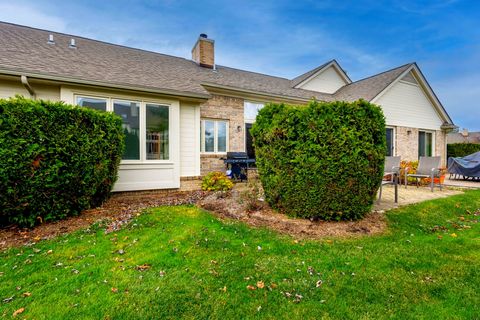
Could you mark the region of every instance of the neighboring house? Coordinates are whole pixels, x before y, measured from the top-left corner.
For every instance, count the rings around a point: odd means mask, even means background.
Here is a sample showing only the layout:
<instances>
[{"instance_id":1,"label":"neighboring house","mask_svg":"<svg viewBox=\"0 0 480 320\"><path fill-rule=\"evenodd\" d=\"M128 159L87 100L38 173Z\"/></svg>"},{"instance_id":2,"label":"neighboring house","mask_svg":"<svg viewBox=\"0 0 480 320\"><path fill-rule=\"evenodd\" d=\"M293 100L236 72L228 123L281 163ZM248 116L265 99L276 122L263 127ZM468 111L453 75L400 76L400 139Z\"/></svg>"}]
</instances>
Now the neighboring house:
<instances>
[{"instance_id":1,"label":"neighboring house","mask_svg":"<svg viewBox=\"0 0 480 320\"><path fill-rule=\"evenodd\" d=\"M176 188L212 170L224 170L222 158L227 151L253 151L249 130L259 109L269 102L305 104L313 98L324 101L342 100L352 101L362 98L382 106L387 122L388 154L401 156L406 160L416 160L421 155L440 155L445 162L446 150L446 132L454 127L452 121L415 63L410 63L353 83L335 59L292 80L215 65L214 41L201 34L193 48L191 60L59 33L0 22L0 97L6 98L18 94L38 99L58 100L86 107L114 112L123 118L126 137L126 149L114 190L119 191L167 188Z\"/></svg>"},{"instance_id":2,"label":"neighboring house","mask_svg":"<svg viewBox=\"0 0 480 320\"><path fill-rule=\"evenodd\" d=\"M469 143L480 144L480 132L468 132L468 129L464 129L460 132L452 132L447 135L447 144L462 143Z\"/></svg>"}]
</instances>

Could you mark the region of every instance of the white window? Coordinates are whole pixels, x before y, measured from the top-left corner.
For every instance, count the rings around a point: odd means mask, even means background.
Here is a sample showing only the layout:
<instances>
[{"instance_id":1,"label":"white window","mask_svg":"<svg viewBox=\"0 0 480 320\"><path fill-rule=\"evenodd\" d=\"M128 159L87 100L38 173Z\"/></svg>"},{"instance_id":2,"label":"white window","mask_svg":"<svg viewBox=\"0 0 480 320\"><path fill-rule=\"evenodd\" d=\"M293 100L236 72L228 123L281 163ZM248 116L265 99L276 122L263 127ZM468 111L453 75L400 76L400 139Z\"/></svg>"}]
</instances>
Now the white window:
<instances>
[{"instance_id":1,"label":"white window","mask_svg":"<svg viewBox=\"0 0 480 320\"><path fill-rule=\"evenodd\" d=\"M390 127L387 127L386 130L386 141L387 149L386 156L394 156L395 154L394 150L395 140L395 132L394 128Z\"/></svg>"},{"instance_id":2,"label":"white window","mask_svg":"<svg viewBox=\"0 0 480 320\"><path fill-rule=\"evenodd\" d=\"M260 109L264 108L264 103L251 102L245 101L244 104L244 115L245 123L251 123L255 122L256 117Z\"/></svg>"},{"instance_id":3,"label":"white window","mask_svg":"<svg viewBox=\"0 0 480 320\"><path fill-rule=\"evenodd\" d=\"M245 150L249 158L255 158L255 153L253 145L253 139L250 132L252 125L255 121L258 113L264 106L263 103L244 101L244 110L245 132Z\"/></svg>"},{"instance_id":4,"label":"white window","mask_svg":"<svg viewBox=\"0 0 480 320\"><path fill-rule=\"evenodd\" d=\"M418 142L418 153L419 157L423 156L427 156L429 157L433 155L433 149L434 139L433 132L425 131L419 131Z\"/></svg>"},{"instance_id":5,"label":"white window","mask_svg":"<svg viewBox=\"0 0 480 320\"><path fill-rule=\"evenodd\" d=\"M146 104L146 156L147 160L163 160L169 158L169 107L167 106L152 104Z\"/></svg>"},{"instance_id":6,"label":"white window","mask_svg":"<svg viewBox=\"0 0 480 320\"><path fill-rule=\"evenodd\" d=\"M102 111L107 111L107 99L102 98L82 97L77 97L76 102L76 104L80 106Z\"/></svg>"},{"instance_id":7,"label":"white window","mask_svg":"<svg viewBox=\"0 0 480 320\"><path fill-rule=\"evenodd\" d=\"M98 110L113 112L122 118L122 126L125 136L125 148L122 160L129 162L138 162L160 160L169 160L170 148L169 140L170 116L170 106L140 101L121 100L110 97L109 98L80 96L75 96L77 105Z\"/></svg>"},{"instance_id":8,"label":"white window","mask_svg":"<svg viewBox=\"0 0 480 320\"><path fill-rule=\"evenodd\" d=\"M201 121L201 152L206 153L226 153L228 150L228 121L220 120L215 120L205 119Z\"/></svg>"},{"instance_id":9,"label":"white window","mask_svg":"<svg viewBox=\"0 0 480 320\"><path fill-rule=\"evenodd\" d=\"M140 160L140 103L131 101L125 101L113 100L113 112L122 118L122 126L125 137L125 146L124 153L122 157L123 160Z\"/></svg>"}]
</instances>

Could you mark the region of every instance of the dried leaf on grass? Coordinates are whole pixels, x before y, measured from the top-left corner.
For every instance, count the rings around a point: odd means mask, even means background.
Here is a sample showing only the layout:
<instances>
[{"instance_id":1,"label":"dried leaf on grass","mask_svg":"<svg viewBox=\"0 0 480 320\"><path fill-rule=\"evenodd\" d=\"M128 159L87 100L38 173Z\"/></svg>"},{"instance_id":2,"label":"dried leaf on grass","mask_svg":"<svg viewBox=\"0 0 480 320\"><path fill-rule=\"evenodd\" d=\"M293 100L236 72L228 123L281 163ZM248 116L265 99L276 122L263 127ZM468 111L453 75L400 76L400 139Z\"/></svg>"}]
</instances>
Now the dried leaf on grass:
<instances>
[{"instance_id":1,"label":"dried leaf on grass","mask_svg":"<svg viewBox=\"0 0 480 320\"><path fill-rule=\"evenodd\" d=\"M17 310L11 315L14 317L15 317L20 314L24 312L25 310L25 308L21 308Z\"/></svg>"},{"instance_id":2,"label":"dried leaf on grass","mask_svg":"<svg viewBox=\"0 0 480 320\"><path fill-rule=\"evenodd\" d=\"M148 264L145 264L141 265L136 266L136 268L135 269L139 271L145 271L150 269L151 267L152 266Z\"/></svg>"}]
</instances>

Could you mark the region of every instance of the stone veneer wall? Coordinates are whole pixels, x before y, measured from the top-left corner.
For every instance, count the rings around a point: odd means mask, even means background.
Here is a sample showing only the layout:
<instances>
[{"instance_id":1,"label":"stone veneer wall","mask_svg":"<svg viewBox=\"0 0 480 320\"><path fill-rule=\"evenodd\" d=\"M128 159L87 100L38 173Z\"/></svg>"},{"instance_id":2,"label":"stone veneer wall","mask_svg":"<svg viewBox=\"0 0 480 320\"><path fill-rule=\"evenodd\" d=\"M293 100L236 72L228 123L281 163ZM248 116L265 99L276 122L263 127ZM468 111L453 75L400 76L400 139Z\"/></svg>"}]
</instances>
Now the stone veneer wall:
<instances>
[{"instance_id":1,"label":"stone veneer wall","mask_svg":"<svg viewBox=\"0 0 480 320\"><path fill-rule=\"evenodd\" d=\"M244 99L232 97L217 95L214 96L206 102L200 105L200 113L201 119L208 119L229 120L229 151L244 151L245 148L244 143L245 132L244 119ZM204 175L209 172L214 171L225 171L225 166L220 158L226 155L208 154L201 154L201 175ZM238 131L238 127L240 127L240 131Z\"/></svg>"},{"instance_id":2,"label":"stone veneer wall","mask_svg":"<svg viewBox=\"0 0 480 320\"><path fill-rule=\"evenodd\" d=\"M202 180L201 177L181 177L180 180L180 191L192 191L201 190L201 184Z\"/></svg>"},{"instance_id":3,"label":"stone veneer wall","mask_svg":"<svg viewBox=\"0 0 480 320\"><path fill-rule=\"evenodd\" d=\"M441 156L442 158L441 165L442 167L446 167L446 140L446 136L447 136L445 132L438 129L435 133L435 154Z\"/></svg>"},{"instance_id":4,"label":"stone veneer wall","mask_svg":"<svg viewBox=\"0 0 480 320\"><path fill-rule=\"evenodd\" d=\"M413 161L418 160L418 142L419 128L396 127L396 132L395 141L396 155L401 156L402 160ZM441 165L445 167L446 161L446 147L445 143L446 135L442 130L436 130L435 133L435 146L434 155L441 156L442 160Z\"/></svg>"},{"instance_id":5,"label":"stone veneer wall","mask_svg":"<svg viewBox=\"0 0 480 320\"><path fill-rule=\"evenodd\" d=\"M410 161L414 161L418 160L418 128L399 127L395 127L396 134L395 145L396 149L395 153L397 156L401 156L402 160Z\"/></svg>"}]
</instances>

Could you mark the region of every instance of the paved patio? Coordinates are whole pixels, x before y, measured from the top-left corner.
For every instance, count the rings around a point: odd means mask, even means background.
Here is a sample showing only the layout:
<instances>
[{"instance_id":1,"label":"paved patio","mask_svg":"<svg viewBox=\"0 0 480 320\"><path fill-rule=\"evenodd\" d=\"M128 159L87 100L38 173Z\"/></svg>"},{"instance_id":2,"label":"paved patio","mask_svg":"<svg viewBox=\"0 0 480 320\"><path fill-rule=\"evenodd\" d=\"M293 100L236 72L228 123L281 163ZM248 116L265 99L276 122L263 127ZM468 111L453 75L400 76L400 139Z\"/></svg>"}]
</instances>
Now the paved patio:
<instances>
[{"instance_id":1,"label":"paved patio","mask_svg":"<svg viewBox=\"0 0 480 320\"><path fill-rule=\"evenodd\" d=\"M480 180L474 181L470 180L450 179L449 180L449 175L447 175L444 184L448 186L464 188L472 188L477 189L475 188L480 188Z\"/></svg>"},{"instance_id":2,"label":"paved patio","mask_svg":"<svg viewBox=\"0 0 480 320\"><path fill-rule=\"evenodd\" d=\"M407 205L425 201L440 198L442 198L462 193L462 191L445 188L441 191L437 188L432 193L429 187L424 187L408 186L407 190L404 186L398 186L398 204L394 203L394 185L384 185L383 188L382 198L381 201L376 201L374 205L374 210L388 210Z\"/></svg>"}]
</instances>

